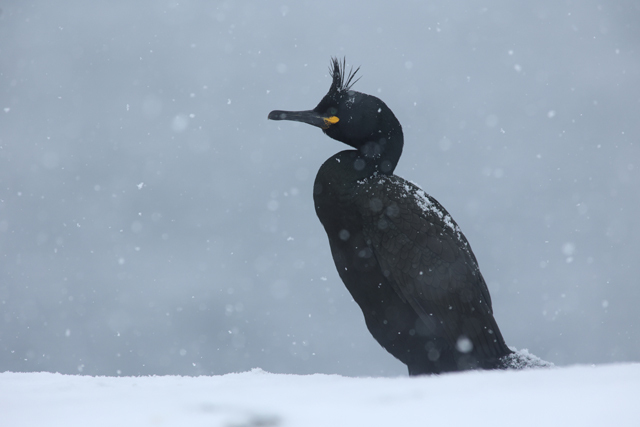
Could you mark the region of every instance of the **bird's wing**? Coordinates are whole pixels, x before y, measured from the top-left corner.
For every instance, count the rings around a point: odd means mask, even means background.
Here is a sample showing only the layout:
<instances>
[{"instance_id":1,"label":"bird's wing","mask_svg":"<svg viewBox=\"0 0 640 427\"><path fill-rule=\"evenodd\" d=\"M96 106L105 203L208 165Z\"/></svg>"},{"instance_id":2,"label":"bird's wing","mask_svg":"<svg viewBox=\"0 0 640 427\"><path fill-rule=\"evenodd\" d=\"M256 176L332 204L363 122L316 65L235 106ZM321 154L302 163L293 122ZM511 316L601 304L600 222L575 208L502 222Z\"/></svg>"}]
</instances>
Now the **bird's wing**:
<instances>
[{"instance_id":1,"label":"bird's wing","mask_svg":"<svg viewBox=\"0 0 640 427\"><path fill-rule=\"evenodd\" d=\"M425 323L440 322L439 329L451 346L455 347L461 337L467 337L471 342L476 352L488 357L494 356L501 351L495 345L504 346L503 340L493 317L489 292L467 240L451 217L437 201L426 194L416 186L397 177L384 177L377 183L371 183L366 190L369 206L361 204L365 236L390 285L416 312Z\"/></svg>"}]
</instances>

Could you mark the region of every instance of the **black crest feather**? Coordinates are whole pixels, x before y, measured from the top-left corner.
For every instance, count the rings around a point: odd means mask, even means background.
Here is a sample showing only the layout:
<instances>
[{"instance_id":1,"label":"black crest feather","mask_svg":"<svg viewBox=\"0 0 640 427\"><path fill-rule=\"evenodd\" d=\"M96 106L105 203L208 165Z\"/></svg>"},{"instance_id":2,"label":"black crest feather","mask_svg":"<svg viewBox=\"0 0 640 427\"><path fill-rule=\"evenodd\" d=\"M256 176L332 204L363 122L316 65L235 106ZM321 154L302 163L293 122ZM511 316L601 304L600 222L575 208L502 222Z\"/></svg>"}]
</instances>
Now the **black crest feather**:
<instances>
[{"instance_id":1,"label":"black crest feather","mask_svg":"<svg viewBox=\"0 0 640 427\"><path fill-rule=\"evenodd\" d=\"M330 92L346 92L359 80L359 76L355 81L354 78L359 69L359 67L354 71L352 66L348 73L346 71L346 58L343 58L342 64L337 57L333 57L330 67L330 71L332 75L333 80Z\"/></svg>"}]
</instances>

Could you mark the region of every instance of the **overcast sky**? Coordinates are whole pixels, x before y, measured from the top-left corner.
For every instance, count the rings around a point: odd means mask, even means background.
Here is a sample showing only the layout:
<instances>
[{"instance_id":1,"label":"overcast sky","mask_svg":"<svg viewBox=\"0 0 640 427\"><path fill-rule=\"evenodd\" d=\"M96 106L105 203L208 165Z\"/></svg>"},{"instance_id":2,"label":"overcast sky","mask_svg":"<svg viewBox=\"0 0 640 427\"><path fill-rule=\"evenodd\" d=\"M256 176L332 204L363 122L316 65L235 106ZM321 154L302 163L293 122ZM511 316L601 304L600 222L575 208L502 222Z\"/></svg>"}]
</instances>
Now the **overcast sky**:
<instances>
[{"instance_id":1,"label":"overcast sky","mask_svg":"<svg viewBox=\"0 0 640 427\"><path fill-rule=\"evenodd\" d=\"M491 292L496 317L507 343L560 365L640 360L640 225L640 6L637 1L470 1L273 2L24 0L1 3L0 26L0 371L51 371L108 375L169 374L218 374L258 367L271 372L361 375L402 375L407 369L375 343L366 329L362 315L336 274L326 237L313 209L312 184L319 165L343 146L305 124L266 121L271 109L312 109L329 88L329 57L344 56L363 76L353 89L381 97L403 124L406 148L395 173L416 183L446 206L469 239Z\"/></svg>"}]
</instances>

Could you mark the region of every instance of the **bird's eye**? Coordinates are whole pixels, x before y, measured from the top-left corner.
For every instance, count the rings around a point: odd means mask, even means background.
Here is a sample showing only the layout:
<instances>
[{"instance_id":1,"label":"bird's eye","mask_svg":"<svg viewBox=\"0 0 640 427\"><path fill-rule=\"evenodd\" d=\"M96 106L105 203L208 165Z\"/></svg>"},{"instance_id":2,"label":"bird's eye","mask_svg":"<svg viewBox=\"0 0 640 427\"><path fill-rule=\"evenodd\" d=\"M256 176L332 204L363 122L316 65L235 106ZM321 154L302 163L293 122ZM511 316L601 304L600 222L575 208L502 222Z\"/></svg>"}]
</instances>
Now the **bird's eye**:
<instances>
[{"instance_id":1,"label":"bird's eye","mask_svg":"<svg viewBox=\"0 0 640 427\"><path fill-rule=\"evenodd\" d=\"M338 111L337 108L333 107L332 107L327 110L328 115L332 116L336 115Z\"/></svg>"}]
</instances>

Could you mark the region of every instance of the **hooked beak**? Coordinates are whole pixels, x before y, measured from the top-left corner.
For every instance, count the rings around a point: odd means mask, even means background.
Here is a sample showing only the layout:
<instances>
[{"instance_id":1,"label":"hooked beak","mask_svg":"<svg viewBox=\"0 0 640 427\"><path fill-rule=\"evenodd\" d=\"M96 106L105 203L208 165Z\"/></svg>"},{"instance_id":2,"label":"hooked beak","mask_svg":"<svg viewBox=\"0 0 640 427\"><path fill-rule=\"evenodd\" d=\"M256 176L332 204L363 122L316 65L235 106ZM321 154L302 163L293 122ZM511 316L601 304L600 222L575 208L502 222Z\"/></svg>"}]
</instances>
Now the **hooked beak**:
<instances>
[{"instance_id":1,"label":"hooked beak","mask_svg":"<svg viewBox=\"0 0 640 427\"><path fill-rule=\"evenodd\" d=\"M288 111L274 110L269 113L268 119L273 120L282 120L303 122L323 129L327 129L332 125L338 122L339 120L337 116L324 116L313 110L301 111Z\"/></svg>"}]
</instances>

